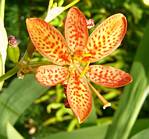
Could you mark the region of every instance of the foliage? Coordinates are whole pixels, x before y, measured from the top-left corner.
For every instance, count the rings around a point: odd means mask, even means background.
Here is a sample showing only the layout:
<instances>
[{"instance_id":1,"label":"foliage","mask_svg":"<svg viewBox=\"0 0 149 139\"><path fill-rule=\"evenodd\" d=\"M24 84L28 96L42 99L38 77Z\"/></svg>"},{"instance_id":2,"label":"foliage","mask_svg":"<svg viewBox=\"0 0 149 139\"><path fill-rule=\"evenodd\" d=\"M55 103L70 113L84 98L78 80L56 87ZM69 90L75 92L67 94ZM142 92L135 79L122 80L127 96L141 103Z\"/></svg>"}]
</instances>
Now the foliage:
<instances>
[{"instance_id":1,"label":"foliage","mask_svg":"<svg viewBox=\"0 0 149 139\"><path fill-rule=\"evenodd\" d=\"M50 88L41 87L35 80L33 75L24 75L30 71L27 65L29 60L30 67L35 65L33 64L43 63L47 64L47 59L44 58L36 52L33 53L34 49L29 41L25 23L25 19L28 17L38 17L45 18L48 7L49 1L35 0L27 1L7 0L5 3L5 27L8 35L14 35L20 42L18 46L20 50L15 51L11 51L11 56L7 56L5 67L7 72L4 76L0 77L0 81L6 79L2 92L0 95L0 138L7 138L11 139L11 135L17 138L28 138L35 137L40 139L75 138L79 139L83 138L104 139L129 139L127 138L136 139L141 138L146 139L148 136L148 132L149 124L148 126L149 101L147 97L148 93L149 68L148 63L148 44L149 26L147 26L149 13L149 7L143 4L143 1L113 0L84 0L77 3L76 6L80 8L85 14L87 18L93 18L96 24L98 24L107 17L115 13L121 12L127 17L128 23L128 29L127 34L120 48L106 58L101 61L97 62L97 64L105 64L129 71L130 69L134 79L133 83L125 88L111 89L94 85L105 98L112 103L112 107L105 110L104 111L97 97L93 95L94 105L90 118L83 124L79 125L72 113L70 109L66 109L63 104L65 98L64 93L64 88L60 85ZM64 22L67 12L64 11L50 23L57 27L63 33ZM53 7L67 5L73 1L54 0ZM19 78L23 78L23 80L17 79L16 72ZM17 60L13 59L18 53ZM21 66L24 70L19 70ZM95 29L93 28L90 33ZM19 56L19 62L17 62Z\"/></svg>"}]
</instances>

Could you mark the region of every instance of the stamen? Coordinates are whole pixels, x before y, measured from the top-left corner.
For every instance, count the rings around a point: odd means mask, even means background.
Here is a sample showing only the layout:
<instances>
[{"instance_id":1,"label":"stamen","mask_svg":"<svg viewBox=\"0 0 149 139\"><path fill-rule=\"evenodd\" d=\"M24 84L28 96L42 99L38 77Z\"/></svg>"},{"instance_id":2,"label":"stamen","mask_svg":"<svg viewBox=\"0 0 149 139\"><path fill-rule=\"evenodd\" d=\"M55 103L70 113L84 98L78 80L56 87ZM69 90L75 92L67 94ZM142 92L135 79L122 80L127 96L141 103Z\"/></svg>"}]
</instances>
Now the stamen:
<instances>
[{"instance_id":1,"label":"stamen","mask_svg":"<svg viewBox=\"0 0 149 139\"><path fill-rule=\"evenodd\" d=\"M107 109L106 108L111 106L111 102L110 104L98 91L90 84L92 83L88 83L91 88L95 93L99 99L100 99L103 104L104 104L103 109Z\"/></svg>"},{"instance_id":2,"label":"stamen","mask_svg":"<svg viewBox=\"0 0 149 139\"><path fill-rule=\"evenodd\" d=\"M85 62L85 64L88 60L89 62L89 60L92 55L89 53L85 53L84 55L83 53L82 62Z\"/></svg>"},{"instance_id":3,"label":"stamen","mask_svg":"<svg viewBox=\"0 0 149 139\"><path fill-rule=\"evenodd\" d=\"M76 56L74 56L73 59L77 61L81 62L81 58Z\"/></svg>"},{"instance_id":4,"label":"stamen","mask_svg":"<svg viewBox=\"0 0 149 139\"><path fill-rule=\"evenodd\" d=\"M86 53L82 55L88 57L92 55L90 53Z\"/></svg>"},{"instance_id":5,"label":"stamen","mask_svg":"<svg viewBox=\"0 0 149 139\"><path fill-rule=\"evenodd\" d=\"M89 67L90 61L88 61L84 69L80 75L80 77L83 77L86 73ZM83 54L83 57L90 57L92 55L90 53L87 53ZM84 62L84 61L81 60L81 62ZM85 63L86 63L87 62L85 62Z\"/></svg>"},{"instance_id":6,"label":"stamen","mask_svg":"<svg viewBox=\"0 0 149 139\"><path fill-rule=\"evenodd\" d=\"M89 61L84 69L80 75L81 78L84 76L89 68L90 61Z\"/></svg>"}]
</instances>

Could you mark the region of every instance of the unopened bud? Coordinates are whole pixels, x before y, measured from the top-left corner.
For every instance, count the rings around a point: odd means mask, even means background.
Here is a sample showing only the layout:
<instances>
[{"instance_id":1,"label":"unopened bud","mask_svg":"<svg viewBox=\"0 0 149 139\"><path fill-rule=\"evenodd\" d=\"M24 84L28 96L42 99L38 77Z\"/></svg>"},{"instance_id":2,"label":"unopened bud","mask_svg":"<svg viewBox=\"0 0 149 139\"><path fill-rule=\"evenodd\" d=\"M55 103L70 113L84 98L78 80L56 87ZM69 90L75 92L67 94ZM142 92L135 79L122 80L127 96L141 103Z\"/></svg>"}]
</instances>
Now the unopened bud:
<instances>
[{"instance_id":1,"label":"unopened bud","mask_svg":"<svg viewBox=\"0 0 149 139\"><path fill-rule=\"evenodd\" d=\"M89 29L90 29L95 26L94 21L93 19L88 19L90 20L86 20L88 30Z\"/></svg>"},{"instance_id":2,"label":"unopened bud","mask_svg":"<svg viewBox=\"0 0 149 139\"><path fill-rule=\"evenodd\" d=\"M18 46L20 42L20 41L17 40L15 36L10 35L8 38L8 42L7 55L8 59L14 63L17 63L19 59L20 55L20 51Z\"/></svg>"},{"instance_id":3,"label":"unopened bud","mask_svg":"<svg viewBox=\"0 0 149 139\"><path fill-rule=\"evenodd\" d=\"M17 40L15 36L11 35L8 37L8 43L10 47L14 47L14 48L18 46L20 42L21 41Z\"/></svg>"}]
</instances>

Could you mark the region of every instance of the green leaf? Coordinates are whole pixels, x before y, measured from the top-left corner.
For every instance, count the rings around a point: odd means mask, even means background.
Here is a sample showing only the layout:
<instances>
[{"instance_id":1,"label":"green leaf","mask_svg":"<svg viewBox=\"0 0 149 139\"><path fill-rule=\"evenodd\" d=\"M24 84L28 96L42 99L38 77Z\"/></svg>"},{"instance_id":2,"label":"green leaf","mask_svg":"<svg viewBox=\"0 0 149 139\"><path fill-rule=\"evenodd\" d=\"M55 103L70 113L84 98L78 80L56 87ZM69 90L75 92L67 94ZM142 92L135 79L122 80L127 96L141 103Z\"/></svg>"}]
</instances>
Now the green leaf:
<instances>
[{"instance_id":1,"label":"green leaf","mask_svg":"<svg viewBox=\"0 0 149 139\"><path fill-rule=\"evenodd\" d=\"M3 20L0 18L0 76L2 76L5 72L5 64L7 52L7 47L8 43L7 34L5 29ZM0 89L1 91L3 84L3 82L4 81L0 82ZM0 1L0 4L2 4L1 2L3 1ZM1 9L1 5L0 6Z\"/></svg>"},{"instance_id":2,"label":"green leaf","mask_svg":"<svg viewBox=\"0 0 149 139\"><path fill-rule=\"evenodd\" d=\"M63 132L51 135L50 134L46 137L37 138L40 139L98 139L96 138L100 139L104 139L105 135L105 134L107 130L108 125L105 126L105 125L101 126L94 126L86 128L81 128L83 129L76 130L72 132Z\"/></svg>"},{"instance_id":3,"label":"green leaf","mask_svg":"<svg viewBox=\"0 0 149 139\"><path fill-rule=\"evenodd\" d=\"M58 3L58 5L59 7L63 5L64 1L65 0L59 0Z\"/></svg>"},{"instance_id":4,"label":"green leaf","mask_svg":"<svg viewBox=\"0 0 149 139\"><path fill-rule=\"evenodd\" d=\"M145 128L149 128L149 119L145 118L147 119L140 119L136 121L131 131L130 137L136 134L142 130L147 129Z\"/></svg>"},{"instance_id":5,"label":"green leaf","mask_svg":"<svg viewBox=\"0 0 149 139\"><path fill-rule=\"evenodd\" d=\"M15 129L9 122L7 125L7 133L8 139L24 139Z\"/></svg>"},{"instance_id":6,"label":"green leaf","mask_svg":"<svg viewBox=\"0 0 149 139\"><path fill-rule=\"evenodd\" d=\"M131 12L134 18L134 22L137 23L138 23L141 18L142 18L143 10L135 3L130 3L132 4L128 3L125 3L124 6L127 10Z\"/></svg>"},{"instance_id":7,"label":"green leaf","mask_svg":"<svg viewBox=\"0 0 149 139\"><path fill-rule=\"evenodd\" d=\"M148 48L149 42L149 38L148 40L149 32L149 26L147 26L145 33L145 34L137 51L137 52L131 71L132 77L133 75L133 80L132 84L128 85L125 89L122 97L120 101L118 110L117 110L113 120L113 122L111 126L108 130L106 137L106 139L128 139L128 137L133 126L136 120L140 110L149 92L149 61L148 63L149 56L148 52L149 50L149 46Z\"/></svg>"},{"instance_id":8,"label":"green leaf","mask_svg":"<svg viewBox=\"0 0 149 139\"><path fill-rule=\"evenodd\" d=\"M138 133L131 138L132 139L148 139L149 137L149 128L147 129L146 129Z\"/></svg>"},{"instance_id":9,"label":"green leaf","mask_svg":"<svg viewBox=\"0 0 149 139\"><path fill-rule=\"evenodd\" d=\"M31 105L33 101L43 94L47 89L47 88L42 87L34 80L34 76L32 75L26 75L23 80L19 79L16 79L12 81L12 82L7 89L4 89L4 90L0 96L0 135L4 137L6 136L6 126L8 122L13 125L22 113Z\"/></svg>"}]
</instances>

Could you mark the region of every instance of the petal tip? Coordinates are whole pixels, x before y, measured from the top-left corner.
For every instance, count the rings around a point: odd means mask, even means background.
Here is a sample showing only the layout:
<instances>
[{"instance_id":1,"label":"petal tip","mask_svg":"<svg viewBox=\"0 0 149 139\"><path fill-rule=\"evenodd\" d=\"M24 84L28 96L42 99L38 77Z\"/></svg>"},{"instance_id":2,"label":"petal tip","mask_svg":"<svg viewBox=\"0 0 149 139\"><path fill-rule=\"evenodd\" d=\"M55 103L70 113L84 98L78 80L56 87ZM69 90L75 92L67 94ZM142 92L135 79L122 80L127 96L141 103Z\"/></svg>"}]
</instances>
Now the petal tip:
<instances>
[{"instance_id":1,"label":"petal tip","mask_svg":"<svg viewBox=\"0 0 149 139\"><path fill-rule=\"evenodd\" d=\"M126 85L131 83L133 80L133 78L128 72L126 76L124 79L124 80L126 83Z\"/></svg>"},{"instance_id":2,"label":"petal tip","mask_svg":"<svg viewBox=\"0 0 149 139\"><path fill-rule=\"evenodd\" d=\"M32 20L30 18L26 18L26 22L27 28L30 24L30 20Z\"/></svg>"},{"instance_id":3,"label":"petal tip","mask_svg":"<svg viewBox=\"0 0 149 139\"><path fill-rule=\"evenodd\" d=\"M88 115L83 116L85 117L76 116L80 125L81 124L84 122L85 122L85 121L89 116L91 112L92 109L90 109L90 112L89 110Z\"/></svg>"},{"instance_id":4,"label":"petal tip","mask_svg":"<svg viewBox=\"0 0 149 139\"><path fill-rule=\"evenodd\" d=\"M26 22L27 24L31 22L29 21L31 21L35 18L26 18Z\"/></svg>"},{"instance_id":5,"label":"petal tip","mask_svg":"<svg viewBox=\"0 0 149 139\"><path fill-rule=\"evenodd\" d=\"M29 25L32 23L37 23L35 22L42 20L39 18L26 18L26 24Z\"/></svg>"},{"instance_id":6,"label":"petal tip","mask_svg":"<svg viewBox=\"0 0 149 139\"><path fill-rule=\"evenodd\" d=\"M32 25L35 18L26 18L26 22L27 28L30 28Z\"/></svg>"},{"instance_id":7,"label":"petal tip","mask_svg":"<svg viewBox=\"0 0 149 139\"><path fill-rule=\"evenodd\" d=\"M26 24L29 20L29 18L26 18Z\"/></svg>"}]
</instances>

